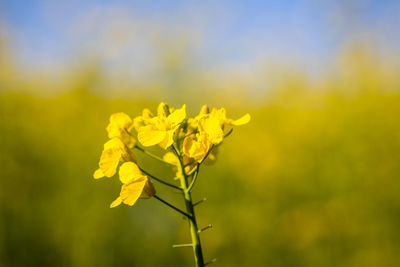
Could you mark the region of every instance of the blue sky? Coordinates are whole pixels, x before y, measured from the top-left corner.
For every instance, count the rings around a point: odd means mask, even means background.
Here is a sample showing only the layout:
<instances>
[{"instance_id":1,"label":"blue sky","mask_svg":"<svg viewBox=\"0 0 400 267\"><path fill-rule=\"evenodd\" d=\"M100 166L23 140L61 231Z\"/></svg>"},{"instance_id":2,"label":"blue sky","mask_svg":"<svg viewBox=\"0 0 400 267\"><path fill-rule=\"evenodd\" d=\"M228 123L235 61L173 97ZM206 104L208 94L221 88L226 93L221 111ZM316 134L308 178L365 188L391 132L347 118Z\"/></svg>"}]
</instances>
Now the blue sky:
<instances>
[{"instance_id":1,"label":"blue sky","mask_svg":"<svg viewBox=\"0 0 400 267\"><path fill-rule=\"evenodd\" d=\"M22 66L35 69L39 68L50 69L64 64L73 57L88 52L94 52L104 58L104 62L110 66L130 65L134 69L150 69L154 43L158 40L173 48L180 39L186 40L185 48L200 67L221 69L238 68L246 69L261 61L281 61L287 63L301 64L310 69L319 69L352 42L375 42L384 50L392 50L396 52L400 42L400 18L400 1L320 1L314 0L268 1L122 1L91 0L87 1L15 0L0 0L0 29L11 44L14 53ZM113 40L116 31L118 42Z\"/></svg>"}]
</instances>

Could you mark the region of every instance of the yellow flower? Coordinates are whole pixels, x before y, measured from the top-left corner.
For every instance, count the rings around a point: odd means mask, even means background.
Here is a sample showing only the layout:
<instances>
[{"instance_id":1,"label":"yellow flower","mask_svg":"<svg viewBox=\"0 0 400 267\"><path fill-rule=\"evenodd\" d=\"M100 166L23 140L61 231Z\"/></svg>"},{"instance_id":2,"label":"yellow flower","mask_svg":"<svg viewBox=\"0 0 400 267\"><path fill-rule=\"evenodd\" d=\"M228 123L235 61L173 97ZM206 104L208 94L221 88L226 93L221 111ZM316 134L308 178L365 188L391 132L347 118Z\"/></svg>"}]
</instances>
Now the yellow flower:
<instances>
[{"instance_id":1,"label":"yellow flower","mask_svg":"<svg viewBox=\"0 0 400 267\"><path fill-rule=\"evenodd\" d=\"M144 109L141 115L132 120L127 114L121 112L112 114L106 129L110 140L106 142L100 158L99 165L93 176L97 179L105 176L110 177L114 176L118 169L119 163L123 162L119 169L119 178L122 183L120 194L111 204L111 209L123 203L131 206L135 204L139 198L150 198L156 195L155 188L149 177L143 174L137 164L131 149L135 147L137 140L130 134L134 127L138 133L138 140L144 146L158 145L165 150L173 144L178 151L176 154L169 152L162 157L164 161L172 164L173 171L177 173L177 177L182 178L182 175L197 175L196 169L202 162L207 163L205 156L209 162L215 161L218 147L224 138L224 132L226 126L236 126L245 124L250 121L250 115L247 114L236 120L227 118L225 108L214 108L210 111L205 104L196 117L186 119L186 104L179 109L169 108L167 104L162 102L158 105L156 117L148 109ZM145 152L158 160L158 156ZM169 186L177 187L171 184Z\"/></svg>"},{"instance_id":2,"label":"yellow flower","mask_svg":"<svg viewBox=\"0 0 400 267\"><path fill-rule=\"evenodd\" d=\"M131 134L131 131L133 127L133 123L131 118L126 114L122 112L118 112L120 113L115 113L110 116L110 121L106 129L108 133L108 137L111 139L116 137L121 139L122 142L126 144L129 148L132 148L136 143L136 141Z\"/></svg>"},{"instance_id":3,"label":"yellow flower","mask_svg":"<svg viewBox=\"0 0 400 267\"><path fill-rule=\"evenodd\" d=\"M207 105L203 105L200 110L199 114L196 117L192 118L188 118L188 125L190 129L191 127L190 132L196 131L194 130L198 128L198 124L200 120L201 119L209 114L209 109Z\"/></svg>"},{"instance_id":4,"label":"yellow flower","mask_svg":"<svg viewBox=\"0 0 400 267\"><path fill-rule=\"evenodd\" d=\"M198 162L201 162L211 148L212 147L212 143L210 142L209 137L205 134L207 133L201 133L194 135L196 136L191 135L185 138L183 144L183 150L184 154Z\"/></svg>"},{"instance_id":5,"label":"yellow flower","mask_svg":"<svg viewBox=\"0 0 400 267\"><path fill-rule=\"evenodd\" d=\"M199 129L200 133L202 133L207 137L208 141L212 143L213 144L218 144L222 142L224 135L223 128L223 124L221 124L221 122L218 117L214 116L208 116L203 118L202 118L199 123Z\"/></svg>"},{"instance_id":6,"label":"yellow flower","mask_svg":"<svg viewBox=\"0 0 400 267\"><path fill-rule=\"evenodd\" d=\"M95 171L94 175L93 175L95 179L101 178L105 176L108 177L112 177L116 172L118 165L120 161L136 161L136 160L133 154L119 138L114 137L110 140L104 144L104 149L100 158L99 169Z\"/></svg>"},{"instance_id":7,"label":"yellow flower","mask_svg":"<svg viewBox=\"0 0 400 267\"><path fill-rule=\"evenodd\" d=\"M198 162L201 162L213 145L216 146L222 142L224 137L224 127L227 125L236 126L245 124L250 121L250 115L247 114L236 120L226 118L226 112L225 108L213 108L211 113L206 105L203 105L199 113L196 117L188 119L188 128L186 132L186 136L183 143L183 151L188 157L192 158ZM212 161L217 156L210 153L210 160Z\"/></svg>"},{"instance_id":8,"label":"yellow flower","mask_svg":"<svg viewBox=\"0 0 400 267\"><path fill-rule=\"evenodd\" d=\"M239 126L244 125L250 122L251 118L250 114L248 113L247 113L238 119L237 120L229 119L226 120L226 124L232 125L235 126Z\"/></svg>"},{"instance_id":9,"label":"yellow flower","mask_svg":"<svg viewBox=\"0 0 400 267\"><path fill-rule=\"evenodd\" d=\"M146 108L142 111L142 115L134 118L133 123L135 130L138 132L140 128L149 124L151 118L155 117L154 116L150 110Z\"/></svg>"},{"instance_id":10,"label":"yellow flower","mask_svg":"<svg viewBox=\"0 0 400 267\"><path fill-rule=\"evenodd\" d=\"M223 129L225 125L237 126L246 124L250 121L251 117L248 113L236 120L226 118L226 111L224 107L219 109L213 108L210 113L202 117L199 121L199 131L206 133L208 139L211 143L215 145L221 143L223 139L224 135Z\"/></svg>"},{"instance_id":11,"label":"yellow flower","mask_svg":"<svg viewBox=\"0 0 400 267\"><path fill-rule=\"evenodd\" d=\"M142 120L144 126L138 127L138 139L140 143L144 146L149 146L158 145L164 149L166 149L173 144L175 131L177 130L182 122L186 117L186 107L184 104L181 109L177 109L171 113L168 107L165 103L161 103L158 108L158 112L157 116L146 120Z\"/></svg>"},{"instance_id":12,"label":"yellow flower","mask_svg":"<svg viewBox=\"0 0 400 267\"><path fill-rule=\"evenodd\" d=\"M135 163L131 162L126 162L121 165L119 172L119 176L122 183L123 183L119 197L111 203L110 208L116 207L122 203L124 203L131 206L134 205L139 198L145 199L150 198L156 194L155 189L153 184L147 176L142 174L139 168Z\"/></svg>"}]
</instances>

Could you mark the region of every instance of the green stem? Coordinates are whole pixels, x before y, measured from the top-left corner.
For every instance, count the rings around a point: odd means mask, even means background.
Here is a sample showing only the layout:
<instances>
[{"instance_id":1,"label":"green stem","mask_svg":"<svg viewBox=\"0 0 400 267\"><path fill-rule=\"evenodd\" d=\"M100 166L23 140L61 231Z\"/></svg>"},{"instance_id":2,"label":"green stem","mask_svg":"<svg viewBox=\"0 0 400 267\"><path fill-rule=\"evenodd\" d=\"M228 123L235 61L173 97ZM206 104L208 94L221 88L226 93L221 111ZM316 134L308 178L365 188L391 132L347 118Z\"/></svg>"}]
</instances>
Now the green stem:
<instances>
[{"instance_id":1,"label":"green stem","mask_svg":"<svg viewBox=\"0 0 400 267\"><path fill-rule=\"evenodd\" d=\"M155 198L166 205L170 207L176 211L189 218L193 217L192 216L181 210L173 205L162 199L156 195L154 195L154 199Z\"/></svg>"},{"instance_id":2,"label":"green stem","mask_svg":"<svg viewBox=\"0 0 400 267\"><path fill-rule=\"evenodd\" d=\"M200 164L198 164L196 168L196 172L195 172L192 180L190 184L187 189L187 191L191 192L192 189L197 179L199 171Z\"/></svg>"},{"instance_id":3,"label":"green stem","mask_svg":"<svg viewBox=\"0 0 400 267\"><path fill-rule=\"evenodd\" d=\"M174 166L176 165L170 162L168 162L157 156L151 153L136 145L137 146L133 147L140 151L144 153L150 157L159 161L165 164L166 164Z\"/></svg>"},{"instance_id":4,"label":"green stem","mask_svg":"<svg viewBox=\"0 0 400 267\"><path fill-rule=\"evenodd\" d=\"M183 194L185 202L187 213L191 214L191 218L188 218L190 231L192 242L193 250L196 266L197 267L205 267L204 260L200 240L199 231L194 210L194 206L192 200L191 193L188 189L188 185L187 176L184 170L184 165L181 157L179 153L175 147L172 148L179 160L178 168L180 175L181 188L183 189Z\"/></svg>"},{"instance_id":5,"label":"green stem","mask_svg":"<svg viewBox=\"0 0 400 267\"><path fill-rule=\"evenodd\" d=\"M142 172L151 178L163 184L168 186L179 190L182 191L182 188L178 186L172 184L162 180L152 175L140 167L139 168L141 171Z\"/></svg>"},{"instance_id":6,"label":"green stem","mask_svg":"<svg viewBox=\"0 0 400 267\"><path fill-rule=\"evenodd\" d=\"M189 177L197 171L198 166L197 166L194 168L188 173L186 175Z\"/></svg>"},{"instance_id":7,"label":"green stem","mask_svg":"<svg viewBox=\"0 0 400 267\"><path fill-rule=\"evenodd\" d=\"M224 138L228 137L233 131L233 128L231 128L224 136Z\"/></svg>"},{"instance_id":8,"label":"green stem","mask_svg":"<svg viewBox=\"0 0 400 267\"><path fill-rule=\"evenodd\" d=\"M211 152L212 150L212 149L216 146L212 145L204 157L200 162L199 165L203 163L207 158Z\"/></svg>"}]
</instances>

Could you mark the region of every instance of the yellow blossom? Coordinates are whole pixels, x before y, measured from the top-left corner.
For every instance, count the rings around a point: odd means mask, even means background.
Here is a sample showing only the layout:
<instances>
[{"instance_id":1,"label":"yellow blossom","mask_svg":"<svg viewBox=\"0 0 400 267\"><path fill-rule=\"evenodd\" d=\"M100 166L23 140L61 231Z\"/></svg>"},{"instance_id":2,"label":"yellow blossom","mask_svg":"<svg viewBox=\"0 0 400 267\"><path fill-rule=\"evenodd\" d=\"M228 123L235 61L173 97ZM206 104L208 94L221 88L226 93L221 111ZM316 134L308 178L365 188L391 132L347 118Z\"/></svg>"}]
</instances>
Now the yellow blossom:
<instances>
[{"instance_id":1,"label":"yellow blossom","mask_svg":"<svg viewBox=\"0 0 400 267\"><path fill-rule=\"evenodd\" d=\"M204 133L200 133L195 135L195 138L191 135L185 138L183 144L183 150L184 154L198 162L201 162L207 154L210 149L211 149L212 145L210 141L208 136Z\"/></svg>"},{"instance_id":2,"label":"yellow blossom","mask_svg":"<svg viewBox=\"0 0 400 267\"><path fill-rule=\"evenodd\" d=\"M202 118L199 123L199 131L204 134L207 138L210 143L214 144L218 144L222 142L224 135L223 129L222 127L223 125L218 117L214 116L209 116Z\"/></svg>"},{"instance_id":3,"label":"yellow blossom","mask_svg":"<svg viewBox=\"0 0 400 267\"><path fill-rule=\"evenodd\" d=\"M121 189L120 196L115 200L111 203L110 207L112 208L124 203L131 206L134 205L139 198L150 198L156 194L153 184L147 176L142 174L139 168L135 163L131 162L126 162L121 165L119 172L120 179L123 184Z\"/></svg>"},{"instance_id":4,"label":"yellow blossom","mask_svg":"<svg viewBox=\"0 0 400 267\"><path fill-rule=\"evenodd\" d=\"M209 113L209 109L207 105L203 105L200 110L199 114L196 117L192 118L188 118L188 124L191 129L191 132L197 129L199 121L204 117L206 117Z\"/></svg>"},{"instance_id":5,"label":"yellow blossom","mask_svg":"<svg viewBox=\"0 0 400 267\"><path fill-rule=\"evenodd\" d=\"M106 128L110 140L105 143L99 162L99 167L94 173L94 178L113 177L118 170L119 162L123 162L119 169L119 178L122 183L120 194L111 204L111 208L124 203L131 206L140 198L150 198L155 196L155 188L151 181L136 164L136 160L133 153L130 149L135 147L136 141L131 132L134 127L139 141L144 147L158 145L165 150L173 144L178 153L167 152L162 159L140 148L140 149L156 159L173 164L172 169L177 173L176 177L182 178L182 171L197 178L196 168L202 163L212 162L216 160L217 149L225 137L226 126L238 126L250 122L250 115L246 114L237 120L227 118L225 108L214 108L210 111L205 104L196 117L186 119L186 106L184 105L179 109L169 108L167 104L162 102L157 109L157 116L153 115L149 109L144 109L142 115L132 119L126 114L122 112L111 114L109 123ZM180 188L161 179L154 177L158 181L175 188Z\"/></svg>"},{"instance_id":6,"label":"yellow blossom","mask_svg":"<svg viewBox=\"0 0 400 267\"><path fill-rule=\"evenodd\" d=\"M136 161L136 160L133 154L119 138L114 137L110 140L104 144L104 149L100 158L99 165L99 169L95 171L94 175L93 175L95 179L101 178L105 176L108 177L112 177L116 173L118 165L120 161Z\"/></svg>"},{"instance_id":7,"label":"yellow blossom","mask_svg":"<svg viewBox=\"0 0 400 267\"><path fill-rule=\"evenodd\" d=\"M138 132L141 127L145 126L150 123L150 119L154 117L154 116L150 110L146 108L142 111L142 115L134 118L133 123L135 130Z\"/></svg>"},{"instance_id":8,"label":"yellow blossom","mask_svg":"<svg viewBox=\"0 0 400 267\"><path fill-rule=\"evenodd\" d=\"M225 125L229 125L236 126L247 124L251 118L248 113L236 120L226 118L226 111L224 107L219 109L213 108L211 112L204 116L199 120L199 131L206 133L209 141L213 144L218 144L222 142L224 135L224 129Z\"/></svg>"},{"instance_id":9,"label":"yellow blossom","mask_svg":"<svg viewBox=\"0 0 400 267\"><path fill-rule=\"evenodd\" d=\"M171 146L174 141L174 136L175 132L179 127L182 122L186 117L186 107L184 104L181 109L174 110L171 114L169 108L165 103L161 103L158 108L158 112L157 116L151 118L146 120L142 120L144 126L138 127L138 139L140 143L144 146L149 146L158 145L164 149L166 149Z\"/></svg>"},{"instance_id":10,"label":"yellow blossom","mask_svg":"<svg viewBox=\"0 0 400 267\"><path fill-rule=\"evenodd\" d=\"M106 129L108 133L108 137L111 139L116 137L121 139L122 142L126 144L129 148L132 148L136 143L136 139L131 135L131 131L133 127L133 122L131 118L126 114L122 112L118 112L120 113L115 113L110 116L110 121Z\"/></svg>"}]
</instances>

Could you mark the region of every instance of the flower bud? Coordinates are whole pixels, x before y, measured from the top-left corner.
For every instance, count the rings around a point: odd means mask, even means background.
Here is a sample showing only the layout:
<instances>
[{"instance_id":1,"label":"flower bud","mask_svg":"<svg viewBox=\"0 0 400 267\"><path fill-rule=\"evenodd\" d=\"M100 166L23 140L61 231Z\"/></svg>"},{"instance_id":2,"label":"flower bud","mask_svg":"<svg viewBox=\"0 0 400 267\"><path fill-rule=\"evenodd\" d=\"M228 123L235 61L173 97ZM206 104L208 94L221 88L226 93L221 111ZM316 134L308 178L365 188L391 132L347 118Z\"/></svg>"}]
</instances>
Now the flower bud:
<instances>
[{"instance_id":1,"label":"flower bud","mask_svg":"<svg viewBox=\"0 0 400 267\"><path fill-rule=\"evenodd\" d=\"M166 117L170 114L169 107L165 102L161 102L158 107L157 112L159 116L162 115L160 116L164 116Z\"/></svg>"},{"instance_id":2,"label":"flower bud","mask_svg":"<svg viewBox=\"0 0 400 267\"><path fill-rule=\"evenodd\" d=\"M203 105L201 108L199 115L205 115L209 113L209 109L207 105Z\"/></svg>"}]
</instances>

